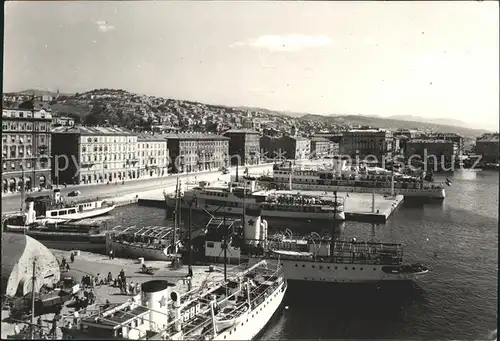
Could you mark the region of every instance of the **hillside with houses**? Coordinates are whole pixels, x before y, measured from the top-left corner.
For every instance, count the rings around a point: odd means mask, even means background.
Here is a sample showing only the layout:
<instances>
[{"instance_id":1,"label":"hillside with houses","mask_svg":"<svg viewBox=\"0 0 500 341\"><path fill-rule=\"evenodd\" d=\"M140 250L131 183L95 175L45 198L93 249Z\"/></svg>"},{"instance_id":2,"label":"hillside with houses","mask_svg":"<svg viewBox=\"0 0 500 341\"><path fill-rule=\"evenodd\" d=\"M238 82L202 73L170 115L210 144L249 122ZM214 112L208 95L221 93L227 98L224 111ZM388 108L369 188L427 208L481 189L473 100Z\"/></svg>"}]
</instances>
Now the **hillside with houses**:
<instances>
[{"instance_id":1,"label":"hillside with houses","mask_svg":"<svg viewBox=\"0 0 500 341\"><path fill-rule=\"evenodd\" d=\"M119 89L96 89L83 93L65 94L36 90L27 90L16 93L6 93L3 97L4 107L16 107L33 96L50 104L53 114L73 118L75 122L88 125L109 124L136 130L149 130L153 128L163 131L183 131L221 133L226 130L244 128L288 133L293 125L304 135L367 126L391 129L409 128L426 132L431 131L442 133L456 132L464 136L477 136L486 132L485 130L471 129L456 126L379 117L359 115L321 115L280 112L261 108L243 107L231 107L138 94Z\"/></svg>"}]
</instances>

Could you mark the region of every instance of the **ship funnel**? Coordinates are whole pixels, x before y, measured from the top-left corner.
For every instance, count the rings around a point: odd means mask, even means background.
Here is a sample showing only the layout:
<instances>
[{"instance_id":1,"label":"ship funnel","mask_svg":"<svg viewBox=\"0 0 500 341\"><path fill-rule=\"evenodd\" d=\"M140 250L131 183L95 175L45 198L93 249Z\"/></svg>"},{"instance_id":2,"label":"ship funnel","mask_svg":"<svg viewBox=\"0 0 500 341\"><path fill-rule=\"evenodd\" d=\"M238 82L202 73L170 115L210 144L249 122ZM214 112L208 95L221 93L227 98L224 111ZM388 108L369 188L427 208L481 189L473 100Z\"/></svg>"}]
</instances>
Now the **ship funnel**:
<instances>
[{"instance_id":1,"label":"ship funnel","mask_svg":"<svg viewBox=\"0 0 500 341\"><path fill-rule=\"evenodd\" d=\"M170 295L170 297L173 303L174 309L174 327L177 332L181 331L182 320L181 313L181 305L180 296L178 292L174 291L172 291Z\"/></svg>"},{"instance_id":2,"label":"ship funnel","mask_svg":"<svg viewBox=\"0 0 500 341\"><path fill-rule=\"evenodd\" d=\"M256 209L250 209L250 208L246 210L244 220L243 226L244 230L244 236L246 244L253 245L257 245L261 238L261 223L260 210Z\"/></svg>"},{"instance_id":3,"label":"ship funnel","mask_svg":"<svg viewBox=\"0 0 500 341\"><path fill-rule=\"evenodd\" d=\"M26 225L34 223L36 218L36 213L34 209L34 201L32 198L28 198L27 200L26 198L26 210L25 214L26 216L26 222L24 223L28 224Z\"/></svg>"},{"instance_id":4,"label":"ship funnel","mask_svg":"<svg viewBox=\"0 0 500 341\"><path fill-rule=\"evenodd\" d=\"M246 180L245 178L245 188L250 190L252 193L256 191L256 181L254 180Z\"/></svg>"},{"instance_id":5,"label":"ship funnel","mask_svg":"<svg viewBox=\"0 0 500 341\"><path fill-rule=\"evenodd\" d=\"M169 288L175 285L163 280L152 280L142 284L141 288L142 294L142 305L150 309L149 324L149 329L156 331L162 330L163 326L168 324L168 310Z\"/></svg>"},{"instance_id":6,"label":"ship funnel","mask_svg":"<svg viewBox=\"0 0 500 341\"><path fill-rule=\"evenodd\" d=\"M53 194L53 199L55 203L57 203L61 202L61 198L60 189L54 189Z\"/></svg>"}]
</instances>

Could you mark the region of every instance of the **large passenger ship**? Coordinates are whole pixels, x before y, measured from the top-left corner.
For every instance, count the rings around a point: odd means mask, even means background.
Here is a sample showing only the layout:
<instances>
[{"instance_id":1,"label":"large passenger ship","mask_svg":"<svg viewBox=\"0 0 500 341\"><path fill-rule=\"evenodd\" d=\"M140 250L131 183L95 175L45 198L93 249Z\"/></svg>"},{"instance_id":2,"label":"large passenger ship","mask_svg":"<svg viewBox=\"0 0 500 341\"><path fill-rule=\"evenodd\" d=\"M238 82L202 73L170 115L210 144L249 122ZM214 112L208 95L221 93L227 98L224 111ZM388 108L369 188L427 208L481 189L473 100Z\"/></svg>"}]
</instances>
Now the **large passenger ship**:
<instances>
[{"instance_id":1,"label":"large passenger ship","mask_svg":"<svg viewBox=\"0 0 500 341\"><path fill-rule=\"evenodd\" d=\"M427 183L424 179L401 174L401 173L389 171L384 168L356 166L347 166L344 160L336 160L337 163L327 169L307 169L284 164L273 166L273 176L263 176L258 179L259 183L270 186L287 186L291 183L295 189L304 190L351 192L404 195L406 197L424 197L440 199L445 199L445 185L436 183Z\"/></svg>"},{"instance_id":2,"label":"large passenger ship","mask_svg":"<svg viewBox=\"0 0 500 341\"><path fill-rule=\"evenodd\" d=\"M349 241L320 237L317 233L301 238L295 238L281 234L269 235L267 222L261 218L257 211L248 209L246 215L242 230L230 226L232 231L230 238L224 238L229 221L214 217L207 226L206 239L203 246L198 251L204 254L206 261L211 262L220 262L224 253L228 255L232 262L241 262L245 260L252 262L257 262L263 259L278 261L283 267L285 276L290 280L316 282L345 283L363 283L393 281L413 281L428 272L427 268L420 264L404 264L403 259L403 244L359 241L354 239ZM229 242L224 246L225 240ZM217 232L213 230L224 230Z\"/></svg>"},{"instance_id":3,"label":"large passenger ship","mask_svg":"<svg viewBox=\"0 0 500 341\"><path fill-rule=\"evenodd\" d=\"M143 283L141 287L141 294L120 305L107 308L90 316L83 318L77 326L62 328L63 339L86 340L104 339L115 340L252 340L262 331L279 309L287 289L287 282L279 265L275 266L265 261L261 261L250 267L241 267L237 273L221 280L217 283L201 283L205 285L181 295L172 283L162 280L155 280Z\"/></svg>"},{"instance_id":4,"label":"large passenger ship","mask_svg":"<svg viewBox=\"0 0 500 341\"><path fill-rule=\"evenodd\" d=\"M295 191L263 190L257 190L255 181L249 181L243 186L234 186L233 182L223 186L211 186L201 185L185 192L182 197L181 209L189 209L193 202L193 210L204 211L217 215L242 215L245 207L260 209L263 217L271 221L285 219L308 220L345 220L344 207L344 198L331 193L324 193L313 196L301 194ZM175 209L176 200L174 195L165 194L166 208L171 210Z\"/></svg>"}]
</instances>

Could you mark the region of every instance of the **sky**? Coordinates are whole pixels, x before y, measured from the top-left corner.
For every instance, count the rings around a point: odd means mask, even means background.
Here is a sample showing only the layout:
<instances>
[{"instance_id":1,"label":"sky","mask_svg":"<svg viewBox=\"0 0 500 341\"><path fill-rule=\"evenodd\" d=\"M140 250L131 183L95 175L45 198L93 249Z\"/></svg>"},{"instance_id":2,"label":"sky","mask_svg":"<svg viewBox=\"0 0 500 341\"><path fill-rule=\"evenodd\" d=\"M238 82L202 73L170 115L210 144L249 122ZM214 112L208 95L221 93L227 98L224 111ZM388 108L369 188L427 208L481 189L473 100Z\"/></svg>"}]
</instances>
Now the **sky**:
<instances>
[{"instance_id":1,"label":"sky","mask_svg":"<svg viewBox=\"0 0 500 341\"><path fill-rule=\"evenodd\" d=\"M13 1L5 3L3 92L35 89L68 92L82 92L97 88L116 88L149 95L227 105L250 106L278 110L322 114L410 115L428 118L460 119L471 127L498 130L499 116L499 11L497 1L461 2L360 2L313 2L217 1L119 2Z\"/></svg>"}]
</instances>

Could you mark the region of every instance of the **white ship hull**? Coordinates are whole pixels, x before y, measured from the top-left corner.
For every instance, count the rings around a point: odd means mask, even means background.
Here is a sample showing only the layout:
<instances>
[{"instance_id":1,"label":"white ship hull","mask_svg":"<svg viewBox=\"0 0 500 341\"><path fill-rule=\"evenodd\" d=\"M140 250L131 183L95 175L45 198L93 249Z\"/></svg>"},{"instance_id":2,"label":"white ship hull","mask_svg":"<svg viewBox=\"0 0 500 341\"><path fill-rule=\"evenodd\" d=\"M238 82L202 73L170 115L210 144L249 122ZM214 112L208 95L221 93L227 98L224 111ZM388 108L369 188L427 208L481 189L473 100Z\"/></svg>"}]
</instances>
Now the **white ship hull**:
<instances>
[{"instance_id":1,"label":"white ship hull","mask_svg":"<svg viewBox=\"0 0 500 341\"><path fill-rule=\"evenodd\" d=\"M72 214L61 215L60 214L56 220L62 220L60 219L69 220L78 220L95 217L107 214L108 213L115 209L116 205L106 207L98 208L86 211L84 209L84 211ZM36 222L40 220L45 220L50 223L51 223L51 218L44 218L40 219L37 219Z\"/></svg>"},{"instance_id":2,"label":"white ship hull","mask_svg":"<svg viewBox=\"0 0 500 341\"><path fill-rule=\"evenodd\" d=\"M286 282L284 280L278 287L273 294L266 298L262 303L257 306L253 310L249 311L246 319L233 327L226 330L216 336L213 340L252 340L261 332L262 332L275 313L279 308L282 302L286 292L287 286Z\"/></svg>"},{"instance_id":3,"label":"white ship hull","mask_svg":"<svg viewBox=\"0 0 500 341\"><path fill-rule=\"evenodd\" d=\"M116 256L125 256L129 258L143 258L146 260L167 261L171 261L174 256L168 253L167 249L161 248L151 248L145 247L135 244L125 244L111 240L110 245L111 249Z\"/></svg>"},{"instance_id":4,"label":"white ship hull","mask_svg":"<svg viewBox=\"0 0 500 341\"><path fill-rule=\"evenodd\" d=\"M34 220L33 224L43 224L41 225L50 224L59 224L74 220L81 220L89 218L92 218L107 214L113 210L117 206L113 205L108 207L98 208L86 211L84 211L72 214L60 215L56 218L46 217L39 217ZM29 230L29 225L24 226L7 224L6 229L10 231L18 231Z\"/></svg>"},{"instance_id":5,"label":"white ship hull","mask_svg":"<svg viewBox=\"0 0 500 341\"><path fill-rule=\"evenodd\" d=\"M271 221L275 220L288 219L319 220L333 220L334 218L341 221L345 220L345 213L342 211L335 213L331 210L326 210L320 213L315 212L283 211L275 210L277 211L261 209L261 216L267 220ZM193 210L202 212L207 211L213 214L238 215L243 215L243 207L229 207L218 205L203 204L203 199L198 199L198 205L193 206ZM175 207L175 198L167 198L166 201L167 207L171 209ZM183 202L181 206L182 209L189 209L189 205ZM247 204L246 208L254 208L259 207L254 204Z\"/></svg>"},{"instance_id":6,"label":"white ship hull","mask_svg":"<svg viewBox=\"0 0 500 341\"><path fill-rule=\"evenodd\" d=\"M280 259L280 263L282 264L285 277L289 280L294 281L324 282L337 283L371 283L385 281L413 281L417 280L419 276L428 272L426 270L419 273L403 273L393 274L382 271L383 265L357 264L350 264L328 263L293 260Z\"/></svg>"},{"instance_id":7,"label":"white ship hull","mask_svg":"<svg viewBox=\"0 0 500 341\"><path fill-rule=\"evenodd\" d=\"M324 191L331 192L335 191L342 192L369 193L373 193L374 188L366 187L324 185L315 185L298 183L294 182L292 187L296 190ZM406 197L418 197L427 198L444 199L446 195L445 188L413 189L394 188L394 193L397 195L402 195ZM392 188L388 187L378 187L374 189L376 194L390 194ZM266 184L274 183L287 184L286 182L274 181L259 181L259 183Z\"/></svg>"}]
</instances>

